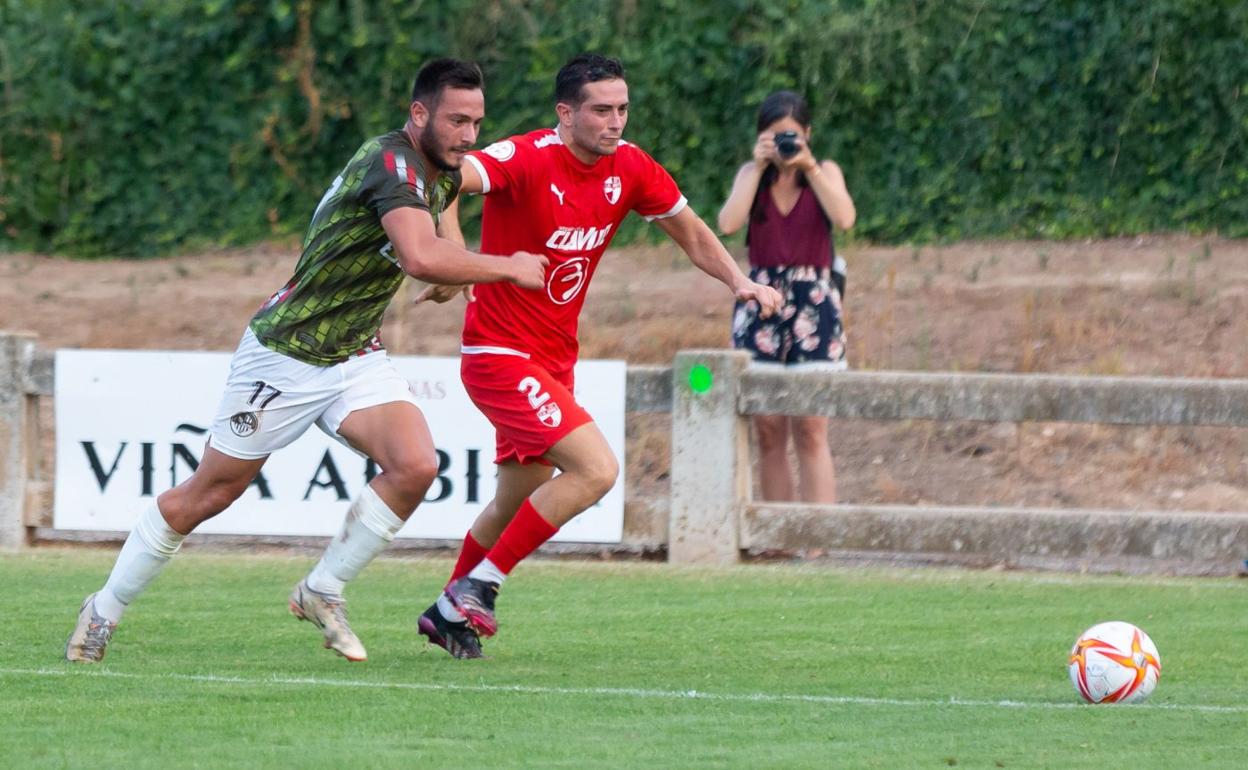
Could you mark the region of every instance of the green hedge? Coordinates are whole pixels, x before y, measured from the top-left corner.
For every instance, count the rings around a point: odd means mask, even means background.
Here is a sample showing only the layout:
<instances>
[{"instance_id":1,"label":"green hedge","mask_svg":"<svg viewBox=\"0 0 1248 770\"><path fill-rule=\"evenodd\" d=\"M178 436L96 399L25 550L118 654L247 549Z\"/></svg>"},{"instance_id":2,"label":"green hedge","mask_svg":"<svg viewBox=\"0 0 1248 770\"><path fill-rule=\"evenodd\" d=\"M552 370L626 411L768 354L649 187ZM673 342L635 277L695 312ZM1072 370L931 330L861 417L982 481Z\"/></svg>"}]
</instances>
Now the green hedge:
<instances>
[{"instance_id":1,"label":"green hedge","mask_svg":"<svg viewBox=\"0 0 1248 770\"><path fill-rule=\"evenodd\" d=\"M668 165L699 212L710 219L752 143L754 110L765 93L784 86L806 92L815 107L816 148L841 162L859 209L858 235L881 242L989 236L1066 237L1161 231L1248 233L1248 94L1248 4L1217 0L727 0L595 0L580 2L353 0L302 2L0 0L0 246L81 255L148 255L209 244L235 244L300 231L326 185L362 139L402 124L411 79L422 61L437 54L475 58L486 69L488 110L482 141L552 123L552 74L569 55L586 48L619 55L628 67L634 110L627 135Z\"/></svg>"}]
</instances>

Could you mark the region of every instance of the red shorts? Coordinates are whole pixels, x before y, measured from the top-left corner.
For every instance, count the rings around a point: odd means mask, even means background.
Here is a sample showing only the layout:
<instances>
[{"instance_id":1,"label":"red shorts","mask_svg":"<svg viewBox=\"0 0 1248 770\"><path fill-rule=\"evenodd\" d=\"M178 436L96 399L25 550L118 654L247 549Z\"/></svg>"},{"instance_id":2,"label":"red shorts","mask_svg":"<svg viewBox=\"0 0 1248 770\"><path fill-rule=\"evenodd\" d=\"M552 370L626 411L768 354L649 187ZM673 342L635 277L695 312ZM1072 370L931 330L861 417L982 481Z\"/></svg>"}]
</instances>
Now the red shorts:
<instances>
[{"instance_id":1,"label":"red shorts","mask_svg":"<svg viewBox=\"0 0 1248 770\"><path fill-rule=\"evenodd\" d=\"M522 464L544 461L541 456L573 430L593 420L573 397L574 381L572 369L555 374L528 359L512 355L486 354L468 354L461 357L461 378L469 397L496 429L496 464L516 460Z\"/></svg>"}]
</instances>

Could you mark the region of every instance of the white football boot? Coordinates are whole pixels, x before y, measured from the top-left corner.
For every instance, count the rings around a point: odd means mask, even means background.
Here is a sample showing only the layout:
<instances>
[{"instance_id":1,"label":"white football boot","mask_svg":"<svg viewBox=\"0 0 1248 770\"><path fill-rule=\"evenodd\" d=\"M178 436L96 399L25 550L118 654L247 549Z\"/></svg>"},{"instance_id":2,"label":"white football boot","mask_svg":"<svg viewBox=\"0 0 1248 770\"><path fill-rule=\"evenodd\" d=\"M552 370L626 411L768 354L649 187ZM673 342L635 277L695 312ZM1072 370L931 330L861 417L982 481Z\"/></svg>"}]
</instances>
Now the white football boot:
<instances>
[{"instance_id":1,"label":"white football boot","mask_svg":"<svg viewBox=\"0 0 1248 770\"><path fill-rule=\"evenodd\" d=\"M81 606L76 625L66 643L65 656L68 661L95 663L101 661L106 652L107 646L116 627L116 623L109 621L95 613L94 606L95 592L85 598Z\"/></svg>"},{"instance_id":2,"label":"white football boot","mask_svg":"<svg viewBox=\"0 0 1248 770\"><path fill-rule=\"evenodd\" d=\"M354 662L365 661L367 657L366 650L349 625L345 609L345 600L341 597L327 595L316 592L308 587L305 580L301 580L293 590L289 598L289 609L296 618L310 622L323 631L325 647Z\"/></svg>"}]
</instances>

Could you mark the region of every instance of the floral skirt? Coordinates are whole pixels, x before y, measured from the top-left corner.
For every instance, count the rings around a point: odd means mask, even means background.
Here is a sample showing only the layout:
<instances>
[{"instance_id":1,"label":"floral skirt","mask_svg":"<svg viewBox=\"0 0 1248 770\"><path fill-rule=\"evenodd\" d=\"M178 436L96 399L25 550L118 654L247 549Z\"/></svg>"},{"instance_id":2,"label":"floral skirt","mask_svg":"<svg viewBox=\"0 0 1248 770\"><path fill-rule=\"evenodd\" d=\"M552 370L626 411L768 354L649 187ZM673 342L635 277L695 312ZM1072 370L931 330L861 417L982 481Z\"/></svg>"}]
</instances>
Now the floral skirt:
<instances>
[{"instance_id":1,"label":"floral skirt","mask_svg":"<svg viewBox=\"0 0 1248 770\"><path fill-rule=\"evenodd\" d=\"M774 288L785 298L781 311L765 319L759 317L759 307L756 301L738 302L734 312L732 333L735 348L752 351L755 361L789 365L807 363L815 363L845 368L846 340L841 319L841 296L831 280L831 269L806 266L795 266L783 268L753 268L750 272L751 280Z\"/></svg>"}]
</instances>

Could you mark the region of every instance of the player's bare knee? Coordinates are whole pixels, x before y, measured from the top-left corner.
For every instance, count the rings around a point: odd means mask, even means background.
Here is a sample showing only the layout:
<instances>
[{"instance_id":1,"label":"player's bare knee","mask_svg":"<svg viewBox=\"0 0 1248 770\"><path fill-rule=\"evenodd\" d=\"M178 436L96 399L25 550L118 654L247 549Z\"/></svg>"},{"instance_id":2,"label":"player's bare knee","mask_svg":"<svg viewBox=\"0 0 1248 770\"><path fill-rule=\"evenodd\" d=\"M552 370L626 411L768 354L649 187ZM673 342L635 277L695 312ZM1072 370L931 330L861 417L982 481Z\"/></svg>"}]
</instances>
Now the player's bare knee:
<instances>
[{"instance_id":1,"label":"player's bare knee","mask_svg":"<svg viewBox=\"0 0 1248 770\"><path fill-rule=\"evenodd\" d=\"M436 453L425 454L421 453L399 458L386 471L403 490L418 497L423 497L438 475L438 465Z\"/></svg>"},{"instance_id":2,"label":"player's bare knee","mask_svg":"<svg viewBox=\"0 0 1248 770\"><path fill-rule=\"evenodd\" d=\"M585 480L590 492L596 500L607 494L615 484L619 474L619 463L613 455L607 454L599 458L586 469Z\"/></svg>"},{"instance_id":3,"label":"player's bare knee","mask_svg":"<svg viewBox=\"0 0 1248 770\"><path fill-rule=\"evenodd\" d=\"M197 507L207 517L213 516L223 511L239 498L247 488L248 483L241 483L234 481L217 483L207 486L200 497L200 503Z\"/></svg>"},{"instance_id":4,"label":"player's bare knee","mask_svg":"<svg viewBox=\"0 0 1248 770\"><path fill-rule=\"evenodd\" d=\"M188 534L204 522L220 513L230 506L241 495L219 487L204 489L193 494L187 494L178 496L162 495L158 500L159 509L167 524L176 531L183 534Z\"/></svg>"}]
</instances>

